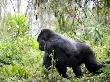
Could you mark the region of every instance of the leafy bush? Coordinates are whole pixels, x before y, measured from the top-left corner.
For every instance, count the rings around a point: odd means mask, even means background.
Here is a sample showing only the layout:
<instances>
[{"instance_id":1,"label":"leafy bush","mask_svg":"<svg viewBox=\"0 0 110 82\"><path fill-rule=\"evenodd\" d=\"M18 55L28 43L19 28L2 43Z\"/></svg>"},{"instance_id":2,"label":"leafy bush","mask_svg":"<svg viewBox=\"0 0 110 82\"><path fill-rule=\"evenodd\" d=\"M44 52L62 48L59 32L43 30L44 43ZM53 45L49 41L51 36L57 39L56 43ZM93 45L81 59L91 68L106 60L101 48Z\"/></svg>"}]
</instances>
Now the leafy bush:
<instances>
[{"instance_id":1,"label":"leafy bush","mask_svg":"<svg viewBox=\"0 0 110 82\"><path fill-rule=\"evenodd\" d=\"M0 32L2 34L3 34L1 39L0 40L0 81L9 81L24 80L28 78L36 76L36 75L38 71L40 75L40 73L39 71L42 66L42 62L41 64L42 59L41 59L43 55L42 54L38 49L38 44L32 37L28 30L29 30L29 25L28 25L26 17L22 16L18 16L16 17L12 16L8 15L10 16L4 17L5 22L4 23L5 25ZM2 25L1 23L0 25Z\"/></svg>"},{"instance_id":2,"label":"leafy bush","mask_svg":"<svg viewBox=\"0 0 110 82\"><path fill-rule=\"evenodd\" d=\"M7 16L6 14L0 22L0 25L1 29L0 27L1 31L0 33L2 36L0 37L5 38L9 37L8 38L10 37L13 38L11 37L15 38L19 35L23 35L22 36L24 35L29 31L30 27L28 24L28 19L23 15L19 15L13 16L9 14L7 14Z\"/></svg>"}]
</instances>

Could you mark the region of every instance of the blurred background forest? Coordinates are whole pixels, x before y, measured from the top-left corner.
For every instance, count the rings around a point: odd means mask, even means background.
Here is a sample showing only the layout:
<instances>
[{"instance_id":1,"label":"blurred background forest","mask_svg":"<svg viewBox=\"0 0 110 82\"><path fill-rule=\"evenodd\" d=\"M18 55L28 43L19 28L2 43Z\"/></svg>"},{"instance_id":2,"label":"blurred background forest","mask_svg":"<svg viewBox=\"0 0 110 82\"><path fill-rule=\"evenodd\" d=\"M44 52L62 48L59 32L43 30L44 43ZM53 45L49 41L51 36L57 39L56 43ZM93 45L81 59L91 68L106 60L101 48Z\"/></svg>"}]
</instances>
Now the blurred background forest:
<instances>
[{"instance_id":1,"label":"blurred background forest","mask_svg":"<svg viewBox=\"0 0 110 82\"><path fill-rule=\"evenodd\" d=\"M110 60L110 0L0 0L0 82L109 82L110 80L110 68L109 66L105 68L102 69L104 72L98 75L84 74L83 78L75 78L72 73L71 69L68 69L68 73L71 78L72 79L65 79L60 76L59 75L56 70L57 69L53 69L49 71L49 79L45 79L44 69L42 65L42 61L44 52L41 52L38 48L38 44L36 40L39 33L41 29L46 28L48 28L56 31L57 32L69 37L85 42L90 45L93 49L96 55L96 57L99 62L103 62L103 63L109 60ZM82 69L83 71L83 67L82 65Z\"/></svg>"}]
</instances>

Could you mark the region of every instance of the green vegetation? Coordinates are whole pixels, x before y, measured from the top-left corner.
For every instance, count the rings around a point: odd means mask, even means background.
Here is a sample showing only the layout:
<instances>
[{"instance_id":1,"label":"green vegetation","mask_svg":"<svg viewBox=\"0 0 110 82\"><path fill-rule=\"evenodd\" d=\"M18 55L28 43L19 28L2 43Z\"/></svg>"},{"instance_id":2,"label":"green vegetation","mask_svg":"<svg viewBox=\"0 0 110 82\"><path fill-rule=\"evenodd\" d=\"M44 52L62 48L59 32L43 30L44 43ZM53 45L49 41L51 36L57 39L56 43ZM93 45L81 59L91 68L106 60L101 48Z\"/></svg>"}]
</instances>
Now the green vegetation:
<instances>
[{"instance_id":1,"label":"green vegetation","mask_svg":"<svg viewBox=\"0 0 110 82\"><path fill-rule=\"evenodd\" d=\"M4 22L5 26L5 28L1 28L1 36L2 34L0 41L0 82L5 81L10 81L8 82L15 81L20 81L18 80L25 81L27 79L32 79L33 77L39 76L40 73L39 73L42 67L42 56L43 56L39 50L38 49L38 43L34 40L33 39L30 33L28 32L29 28L26 18L27 17L21 16L16 16L18 17L10 16L5 19L6 21Z\"/></svg>"},{"instance_id":2,"label":"green vegetation","mask_svg":"<svg viewBox=\"0 0 110 82\"><path fill-rule=\"evenodd\" d=\"M104 73L102 73L98 75L84 74L83 78L76 78L74 77L72 72L71 69L68 69L68 73L70 77L70 79L65 79L60 76L59 75L56 70L57 69L53 69L49 71L49 77L48 81L45 77L44 70L45 70L43 66L42 67L43 52L39 51L38 46L38 42L37 44L36 39L34 40L29 30L31 26L28 25L26 16L21 15L15 16L7 15L7 17L5 17L4 15L3 20L0 21L0 27L2 27L4 24L4 28L1 28L0 29L0 82L42 82L65 82L99 82L103 81L105 82L110 81L110 67L102 68L101 71L102 69ZM57 32L59 32L74 39L77 39L87 43L90 44L96 54L97 60L101 62L105 62L108 60L110 60L110 29L108 26L105 30L105 28L99 28L101 27L97 25L97 27L85 27L83 31L78 32L77 29L72 29L72 30L65 27L64 29L58 29L57 27ZM6 21L3 21L4 20ZM89 23L88 24L89 26Z\"/></svg>"}]
</instances>

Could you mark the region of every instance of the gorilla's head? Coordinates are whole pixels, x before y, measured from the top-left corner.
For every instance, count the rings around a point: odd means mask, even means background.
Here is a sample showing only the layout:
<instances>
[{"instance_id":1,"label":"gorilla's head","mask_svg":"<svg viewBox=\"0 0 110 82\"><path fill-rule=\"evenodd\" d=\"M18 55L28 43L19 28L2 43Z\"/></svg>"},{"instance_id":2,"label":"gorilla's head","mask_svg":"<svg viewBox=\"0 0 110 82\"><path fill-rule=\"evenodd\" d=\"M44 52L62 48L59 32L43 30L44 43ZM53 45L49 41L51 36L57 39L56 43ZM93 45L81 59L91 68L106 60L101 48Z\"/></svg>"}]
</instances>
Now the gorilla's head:
<instances>
[{"instance_id":1,"label":"gorilla's head","mask_svg":"<svg viewBox=\"0 0 110 82\"><path fill-rule=\"evenodd\" d=\"M41 51L45 51L46 40L47 42L53 35L54 37L54 32L48 29L45 29L41 30L41 31L37 39L37 40L39 44L39 48Z\"/></svg>"},{"instance_id":2,"label":"gorilla's head","mask_svg":"<svg viewBox=\"0 0 110 82\"><path fill-rule=\"evenodd\" d=\"M37 39L38 42L42 41L40 40L48 41L53 34L53 31L52 31L48 29L45 29L41 30L41 31Z\"/></svg>"}]
</instances>

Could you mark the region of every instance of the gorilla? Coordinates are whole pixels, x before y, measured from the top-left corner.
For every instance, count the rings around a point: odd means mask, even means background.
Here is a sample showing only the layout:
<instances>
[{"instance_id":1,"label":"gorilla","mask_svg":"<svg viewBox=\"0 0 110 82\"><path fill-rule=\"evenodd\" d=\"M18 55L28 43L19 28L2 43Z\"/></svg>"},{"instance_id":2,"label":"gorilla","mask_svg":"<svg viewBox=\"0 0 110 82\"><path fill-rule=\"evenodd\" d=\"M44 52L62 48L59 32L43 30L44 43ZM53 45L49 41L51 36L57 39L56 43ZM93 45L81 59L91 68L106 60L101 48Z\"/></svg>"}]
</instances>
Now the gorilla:
<instances>
[{"instance_id":1,"label":"gorilla","mask_svg":"<svg viewBox=\"0 0 110 82\"><path fill-rule=\"evenodd\" d=\"M97 71L101 68L105 66L106 65L100 64L100 63L96 61L96 58L94 53L90 47L86 44L82 42L76 40L72 40L65 37L52 31L52 30L47 29L43 29L38 36L37 40L39 43L39 48L40 50L45 52L44 58L43 61L43 65L44 65L46 69L51 69L49 68L51 65L51 59L50 54L52 54L53 52L54 58L55 62L56 60L56 64L55 66L57 69L60 75L64 77L65 78L67 78L68 77L66 73L67 69L67 67L72 67L74 74L75 72L76 77L82 76L83 75L81 71L80 65L83 64L85 64L85 66L90 73L95 73L93 74L97 73Z\"/></svg>"}]
</instances>

